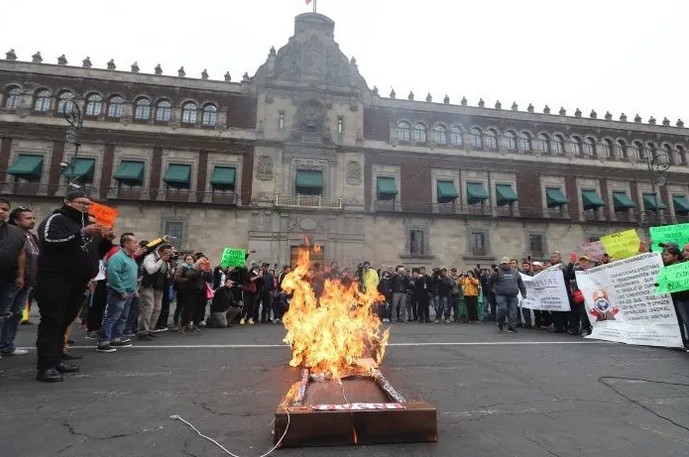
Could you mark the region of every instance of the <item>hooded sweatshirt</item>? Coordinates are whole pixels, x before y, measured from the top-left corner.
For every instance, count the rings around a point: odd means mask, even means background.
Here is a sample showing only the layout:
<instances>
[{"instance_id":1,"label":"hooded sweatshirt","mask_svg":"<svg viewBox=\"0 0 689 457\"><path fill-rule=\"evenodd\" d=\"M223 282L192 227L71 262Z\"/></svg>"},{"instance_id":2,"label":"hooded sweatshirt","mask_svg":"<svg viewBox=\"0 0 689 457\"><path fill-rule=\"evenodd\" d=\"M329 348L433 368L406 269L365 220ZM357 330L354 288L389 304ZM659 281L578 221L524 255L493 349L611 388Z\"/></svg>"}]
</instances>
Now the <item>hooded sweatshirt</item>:
<instances>
[{"instance_id":1,"label":"hooded sweatshirt","mask_svg":"<svg viewBox=\"0 0 689 457\"><path fill-rule=\"evenodd\" d=\"M518 271L511 268L505 270L505 269L500 268L492 274L491 281L495 295L512 295L516 296L521 291L522 296L526 296L526 290L522 279Z\"/></svg>"},{"instance_id":2,"label":"hooded sweatshirt","mask_svg":"<svg viewBox=\"0 0 689 457\"><path fill-rule=\"evenodd\" d=\"M99 273L99 261L112 246L111 242L103 239L99 233L92 236L87 235L82 231L88 223L88 215L66 205L54 211L50 216L40 223L37 231L41 246L38 261L38 272L52 272L89 279L93 278Z\"/></svg>"}]
</instances>

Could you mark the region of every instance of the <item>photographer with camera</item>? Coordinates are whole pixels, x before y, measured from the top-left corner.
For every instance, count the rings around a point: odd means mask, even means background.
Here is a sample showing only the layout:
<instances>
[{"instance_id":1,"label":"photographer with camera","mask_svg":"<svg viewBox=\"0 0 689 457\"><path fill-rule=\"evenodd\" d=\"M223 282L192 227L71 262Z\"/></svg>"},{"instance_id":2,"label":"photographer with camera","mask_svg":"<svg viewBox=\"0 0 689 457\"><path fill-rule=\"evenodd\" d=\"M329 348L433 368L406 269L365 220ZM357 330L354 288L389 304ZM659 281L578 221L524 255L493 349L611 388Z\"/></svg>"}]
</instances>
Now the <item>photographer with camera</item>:
<instances>
[{"instance_id":1,"label":"photographer with camera","mask_svg":"<svg viewBox=\"0 0 689 457\"><path fill-rule=\"evenodd\" d=\"M390 320L391 322L400 321L405 322L412 319L411 311L406 308L406 298L407 290L410 285L410 279L403 264L395 267L395 272L391 275L392 301L392 306ZM405 312L407 313L405 318Z\"/></svg>"},{"instance_id":2,"label":"photographer with camera","mask_svg":"<svg viewBox=\"0 0 689 457\"><path fill-rule=\"evenodd\" d=\"M436 296L436 310L435 323L438 323L444 320L445 323L450 323L451 308L449 304L450 296L450 292L452 288L452 279L448 276L446 268L434 269Z\"/></svg>"},{"instance_id":3,"label":"photographer with camera","mask_svg":"<svg viewBox=\"0 0 689 457\"><path fill-rule=\"evenodd\" d=\"M432 279L427 275L425 267L420 267L418 275L415 279L413 285L413 292L417 307L417 313L419 322L424 323L430 323L429 308L432 295L431 289L432 285Z\"/></svg>"}]
</instances>

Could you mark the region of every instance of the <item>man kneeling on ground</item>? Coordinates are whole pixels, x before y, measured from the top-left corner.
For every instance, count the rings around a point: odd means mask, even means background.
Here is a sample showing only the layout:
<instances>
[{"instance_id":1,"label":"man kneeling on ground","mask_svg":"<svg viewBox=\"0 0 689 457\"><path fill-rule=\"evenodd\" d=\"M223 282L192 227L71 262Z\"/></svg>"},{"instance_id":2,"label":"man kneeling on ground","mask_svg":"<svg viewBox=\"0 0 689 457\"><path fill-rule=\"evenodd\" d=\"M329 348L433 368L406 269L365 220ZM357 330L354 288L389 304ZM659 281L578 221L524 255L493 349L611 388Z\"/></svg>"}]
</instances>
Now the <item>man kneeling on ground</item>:
<instances>
[{"instance_id":1,"label":"man kneeling on ground","mask_svg":"<svg viewBox=\"0 0 689 457\"><path fill-rule=\"evenodd\" d=\"M234 296L232 289L234 282L230 279L226 279L224 285L220 287L216 290L212 301L210 319L207 327L218 328L223 328L230 327L234 319L239 315L240 311Z\"/></svg>"}]
</instances>

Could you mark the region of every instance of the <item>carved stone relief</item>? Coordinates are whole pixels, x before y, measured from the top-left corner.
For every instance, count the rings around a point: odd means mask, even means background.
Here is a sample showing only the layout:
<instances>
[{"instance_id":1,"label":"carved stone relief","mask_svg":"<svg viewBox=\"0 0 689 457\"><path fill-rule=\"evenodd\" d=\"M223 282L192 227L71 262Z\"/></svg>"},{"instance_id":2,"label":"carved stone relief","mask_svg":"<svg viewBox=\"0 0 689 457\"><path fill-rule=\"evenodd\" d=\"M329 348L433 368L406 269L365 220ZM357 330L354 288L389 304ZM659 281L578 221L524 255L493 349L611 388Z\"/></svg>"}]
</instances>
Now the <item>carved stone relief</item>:
<instances>
[{"instance_id":1,"label":"carved stone relief","mask_svg":"<svg viewBox=\"0 0 689 457\"><path fill-rule=\"evenodd\" d=\"M312 159L294 158L293 162L296 168L304 170L323 170L327 169L328 165L328 161L324 160Z\"/></svg>"},{"instance_id":2,"label":"carved stone relief","mask_svg":"<svg viewBox=\"0 0 689 457\"><path fill-rule=\"evenodd\" d=\"M258 157L256 164L256 179L264 181L269 181L273 180L273 158L267 155L262 155Z\"/></svg>"},{"instance_id":3,"label":"carved stone relief","mask_svg":"<svg viewBox=\"0 0 689 457\"><path fill-rule=\"evenodd\" d=\"M347 184L353 185L357 185L361 184L362 176L362 172L360 163L356 161L348 161L346 169L346 180Z\"/></svg>"},{"instance_id":4,"label":"carved stone relief","mask_svg":"<svg viewBox=\"0 0 689 457\"><path fill-rule=\"evenodd\" d=\"M263 232L272 230L272 214L269 212L253 212L251 216L250 225L250 231L261 231Z\"/></svg>"}]
</instances>

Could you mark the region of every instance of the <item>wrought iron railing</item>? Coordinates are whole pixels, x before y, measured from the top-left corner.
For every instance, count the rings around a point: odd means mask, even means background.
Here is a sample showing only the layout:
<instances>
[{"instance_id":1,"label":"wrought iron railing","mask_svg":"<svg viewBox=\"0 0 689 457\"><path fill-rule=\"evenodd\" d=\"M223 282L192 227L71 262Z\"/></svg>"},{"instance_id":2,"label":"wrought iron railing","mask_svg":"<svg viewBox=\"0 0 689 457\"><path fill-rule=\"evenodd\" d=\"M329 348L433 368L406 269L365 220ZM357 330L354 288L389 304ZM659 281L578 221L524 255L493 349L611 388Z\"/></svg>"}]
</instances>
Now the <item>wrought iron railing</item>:
<instances>
[{"instance_id":1,"label":"wrought iron railing","mask_svg":"<svg viewBox=\"0 0 689 457\"><path fill-rule=\"evenodd\" d=\"M274 202L275 206L286 207L311 208L332 209L343 209L343 199L339 198L336 200L329 200L317 195L286 195L276 194Z\"/></svg>"}]
</instances>

